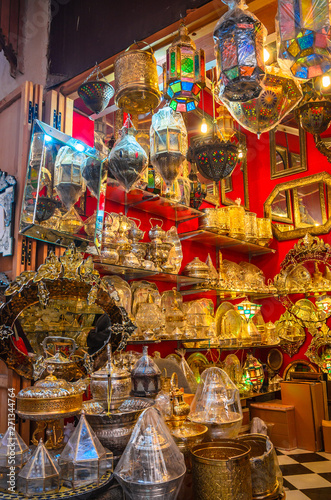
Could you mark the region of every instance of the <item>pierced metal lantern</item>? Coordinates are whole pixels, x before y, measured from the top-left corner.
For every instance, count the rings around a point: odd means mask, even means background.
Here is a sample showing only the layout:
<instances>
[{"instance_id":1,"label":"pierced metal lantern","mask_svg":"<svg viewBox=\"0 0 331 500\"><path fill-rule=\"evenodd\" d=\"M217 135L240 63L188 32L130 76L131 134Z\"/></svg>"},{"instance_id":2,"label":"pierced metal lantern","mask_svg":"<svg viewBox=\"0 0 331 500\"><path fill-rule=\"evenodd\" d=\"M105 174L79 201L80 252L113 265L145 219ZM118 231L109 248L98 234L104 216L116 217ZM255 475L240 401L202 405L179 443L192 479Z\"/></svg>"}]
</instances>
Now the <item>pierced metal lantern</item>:
<instances>
[{"instance_id":1,"label":"pierced metal lantern","mask_svg":"<svg viewBox=\"0 0 331 500\"><path fill-rule=\"evenodd\" d=\"M282 71L278 68L269 66L267 69L263 89L259 97L243 102L227 102L228 109L237 122L238 121L242 127L250 131L259 135L272 129L295 107L302 97L302 92L299 84L294 79L289 77Z\"/></svg>"},{"instance_id":2,"label":"pierced metal lantern","mask_svg":"<svg viewBox=\"0 0 331 500\"><path fill-rule=\"evenodd\" d=\"M83 100L86 106L91 110L97 114L103 111L107 106L110 100L114 94L114 89L108 82L101 80L94 80L83 83L79 88L78 93L79 97Z\"/></svg>"},{"instance_id":3,"label":"pierced metal lantern","mask_svg":"<svg viewBox=\"0 0 331 500\"><path fill-rule=\"evenodd\" d=\"M126 112L134 114L142 114L150 111L156 108L160 101L161 94L158 83L157 63L151 48L147 50L133 49L129 49L117 57L114 64L115 84L115 104Z\"/></svg>"},{"instance_id":4,"label":"pierced metal lantern","mask_svg":"<svg viewBox=\"0 0 331 500\"><path fill-rule=\"evenodd\" d=\"M151 162L163 179L168 187L171 187L179 174L179 168L186 156L188 145L186 127L181 113L176 112L167 105L152 116L152 124L150 130L150 156Z\"/></svg>"},{"instance_id":5,"label":"pierced metal lantern","mask_svg":"<svg viewBox=\"0 0 331 500\"><path fill-rule=\"evenodd\" d=\"M195 163L200 174L205 178L217 182L231 174L238 161L239 149L238 144L229 141L220 140L216 133L216 127L214 126L212 133L207 135L200 135L191 139L191 145L188 152L188 160Z\"/></svg>"},{"instance_id":6,"label":"pierced metal lantern","mask_svg":"<svg viewBox=\"0 0 331 500\"><path fill-rule=\"evenodd\" d=\"M276 22L276 26L278 53L278 62L281 67L295 77L303 79L310 79L323 74L331 68L330 17L329 0L303 0L299 2L295 0L278 0L278 12Z\"/></svg>"},{"instance_id":7,"label":"pierced metal lantern","mask_svg":"<svg viewBox=\"0 0 331 500\"><path fill-rule=\"evenodd\" d=\"M205 55L203 49L197 50L194 42L188 35L188 30L185 25L181 25L178 34L167 51L166 62L163 67L163 79L164 83L165 97L170 100L169 106L175 111L184 112L195 110L199 102L201 89L205 86Z\"/></svg>"},{"instance_id":8,"label":"pierced metal lantern","mask_svg":"<svg viewBox=\"0 0 331 500\"><path fill-rule=\"evenodd\" d=\"M260 311L262 305L250 302L250 301L246 299L241 302L235 306L236 310L238 311L241 316L247 322L243 324L246 325L247 332L250 336L253 344L261 344L262 339L261 338L261 334L256 327L252 320L256 313Z\"/></svg>"},{"instance_id":9,"label":"pierced metal lantern","mask_svg":"<svg viewBox=\"0 0 331 500\"><path fill-rule=\"evenodd\" d=\"M331 100L316 89L313 80L302 84L303 98L296 110L296 117L300 124L306 132L313 134L321 134L327 130L331 121Z\"/></svg>"},{"instance_id":10,"label":"pierced metal lantern","mask_svg":"<svg viewBox=\"0 0 331 500\"><path fill-rule=\"evenodd\" d=\"M229 5L230 9L226 14L219 19L214 31L214 43L218 74L217 83L217 93L219 98L223 100L236 101L246 101L258 97L262 89L261 84L265 74L265 68L263 56L263 46L267 31L263 24L251 13L247 10L243 0L221 0Z\"/></svg>"}]
</instances>

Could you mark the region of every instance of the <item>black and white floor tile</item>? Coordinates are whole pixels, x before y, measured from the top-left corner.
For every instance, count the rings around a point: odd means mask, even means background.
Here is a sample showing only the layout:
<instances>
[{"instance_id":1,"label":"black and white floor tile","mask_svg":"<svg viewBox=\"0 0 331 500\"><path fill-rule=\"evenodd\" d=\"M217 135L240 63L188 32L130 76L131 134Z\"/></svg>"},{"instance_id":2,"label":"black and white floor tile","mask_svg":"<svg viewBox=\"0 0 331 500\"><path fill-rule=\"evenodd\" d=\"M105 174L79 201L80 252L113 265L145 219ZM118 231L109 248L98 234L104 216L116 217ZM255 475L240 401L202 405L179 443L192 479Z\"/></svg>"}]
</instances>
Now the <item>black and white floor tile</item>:
<instances>
[{"instance_id":1,"label":"black and white floor tile","mask_svg":"<svg viewBox=\"0 0 331 500\"><path fill-rule=\"evenodd\" d=\"M306 450L296 449L291 451L277 450L277 453L284 480L284 488L286 492L286 500L331 500L331 454L320 452L313 453Z\"/></svg>"}]
</instances>

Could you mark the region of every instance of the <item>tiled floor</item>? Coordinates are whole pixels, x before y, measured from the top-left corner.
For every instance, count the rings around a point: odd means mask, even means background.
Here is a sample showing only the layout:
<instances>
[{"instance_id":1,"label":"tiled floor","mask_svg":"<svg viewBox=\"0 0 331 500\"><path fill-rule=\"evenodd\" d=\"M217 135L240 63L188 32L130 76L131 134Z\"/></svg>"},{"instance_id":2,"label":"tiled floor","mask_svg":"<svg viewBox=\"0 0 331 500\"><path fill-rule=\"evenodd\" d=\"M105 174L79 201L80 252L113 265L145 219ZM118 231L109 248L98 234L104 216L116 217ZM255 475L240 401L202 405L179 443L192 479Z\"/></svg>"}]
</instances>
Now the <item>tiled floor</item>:
<instances>
[{"instance_id":1,"label":"tiled floor","mask_svg":"<svg viewBox=\"0 0 331 500\"><path fill-rule=\"evenodd\" d=\"M284 480L284 488L286 491L286 500L331 500L331 455L323 452L314 453L303 450L298 449L290 451L277 450L278 457Z\"/></svg>"}]
</instances>

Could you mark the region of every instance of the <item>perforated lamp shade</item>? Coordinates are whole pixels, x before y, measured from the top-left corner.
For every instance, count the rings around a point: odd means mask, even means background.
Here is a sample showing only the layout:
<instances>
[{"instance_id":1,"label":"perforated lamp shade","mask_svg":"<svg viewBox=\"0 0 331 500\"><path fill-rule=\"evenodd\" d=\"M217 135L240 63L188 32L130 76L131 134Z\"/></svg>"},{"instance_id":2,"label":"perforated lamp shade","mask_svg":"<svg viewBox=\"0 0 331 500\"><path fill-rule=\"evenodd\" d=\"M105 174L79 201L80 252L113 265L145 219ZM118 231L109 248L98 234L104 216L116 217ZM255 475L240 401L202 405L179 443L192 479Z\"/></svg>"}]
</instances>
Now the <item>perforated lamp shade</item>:
<instances>
[{"instance_id":1,"label":"perforated lamp shade","mask_svg":"<svg viewBox=\"0 0 331 500\"><path fill-rule=\"evenodd\" d=\"M226 102L228 109L236 121L244 128L259 135L272 129L298 104L302 97L302 92L299 83L288 76L278 68L274 67L267 67L267 71L263 89L259 97L243 102Z\"/></svg>"}]
</instances>

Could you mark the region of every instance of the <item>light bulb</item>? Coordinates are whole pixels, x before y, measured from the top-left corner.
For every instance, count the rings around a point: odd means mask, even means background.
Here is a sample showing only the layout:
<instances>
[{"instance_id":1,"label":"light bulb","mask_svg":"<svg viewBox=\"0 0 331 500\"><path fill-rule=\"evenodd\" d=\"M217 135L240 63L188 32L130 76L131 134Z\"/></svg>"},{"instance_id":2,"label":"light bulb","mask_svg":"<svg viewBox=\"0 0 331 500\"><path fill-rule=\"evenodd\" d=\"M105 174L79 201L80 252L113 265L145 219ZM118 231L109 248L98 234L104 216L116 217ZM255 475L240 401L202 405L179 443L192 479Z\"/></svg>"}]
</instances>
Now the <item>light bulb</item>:
<instances>
[{"instance_id":1,"label":"light bulb","mask_svg":"<svg viewBox=\"0 0 331 500\"><path fill-rule=\"evenodd\" d=\"M238 156L238 157L240 160L243 156L243 152L241 151L239 151Z\"/></svg>"},{"instance_id":2,"label":"light bulb","mask_svg":"<svg viewBox=\"0 0 331 500\"><path fill-rule=\"evenodd\" d=\"M264 62L267 63L271 56L270 55L269 51L268 51L265 47L263 51L264 53Z\"/></svg>"},{"instance_id":3,"label":"light bulb","mask_svg":"<svg viewBox=\"0 0 331 500\"><path fill-rule=\"evenodd\" d=\"M325 74L322 78L322 86L325 88L329 87L331 83L331 81L330 76L326 75Z\"/></svg>"},{"instance_id":4,"label":"light bulb","mask_svg":"<svg viewBox=\"0 0 331 500\"><path fill-rule=\"evenodd\" d=\"M207 133L208 128L207 123L205 118L202 119L201 128L201 133L205 134L206 133Z\"/></svg>"},{"instance_id":5,"label":"light bulb","mask_svg":"<svg viewBox=\"0 0 331 500\"><path fill-rule=\"evenodd\" d=\"M77 151L82 152L86 149L85 148L82 144L78 143L77 142L75 146L74 146Z\"/></svg>"}]
</instances>

